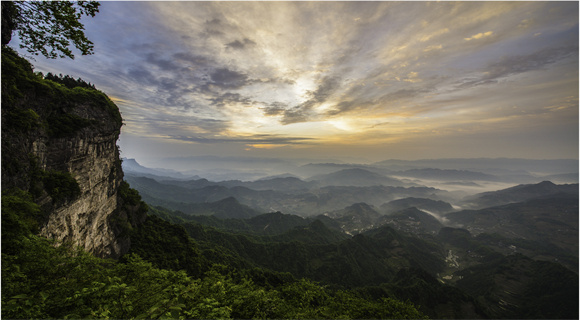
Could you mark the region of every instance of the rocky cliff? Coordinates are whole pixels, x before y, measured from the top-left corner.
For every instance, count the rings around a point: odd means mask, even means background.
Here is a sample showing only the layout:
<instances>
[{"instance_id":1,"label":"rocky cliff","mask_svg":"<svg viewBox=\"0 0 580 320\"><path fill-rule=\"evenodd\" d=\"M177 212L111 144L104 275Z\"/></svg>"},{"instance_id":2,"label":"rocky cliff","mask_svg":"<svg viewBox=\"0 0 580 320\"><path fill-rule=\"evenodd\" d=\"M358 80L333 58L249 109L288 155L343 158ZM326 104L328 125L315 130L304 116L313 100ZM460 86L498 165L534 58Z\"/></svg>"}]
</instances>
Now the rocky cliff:
<instances>
[{"instance_id":1,"label":"rocky cliff","mask_svg":"<svg viewBox=\"0 0 580 320\"><path fill-rule=\"evenodd\" d=\"M113 102L103 93L81 81L69 81L66 85L45 79L41 74L35 74L30 64L9 48L2 48L2 191L18 188L29 192L41 207L43 215L39 218L41 235L62 242L71 242L98 256L115 258L125 253L130 245L128 230L145 220L144 204L127 198L128 192L122 192L129 187L124 182L118 148L116 144L122 124L120 112Z\"/></svg>"}]
</instances>

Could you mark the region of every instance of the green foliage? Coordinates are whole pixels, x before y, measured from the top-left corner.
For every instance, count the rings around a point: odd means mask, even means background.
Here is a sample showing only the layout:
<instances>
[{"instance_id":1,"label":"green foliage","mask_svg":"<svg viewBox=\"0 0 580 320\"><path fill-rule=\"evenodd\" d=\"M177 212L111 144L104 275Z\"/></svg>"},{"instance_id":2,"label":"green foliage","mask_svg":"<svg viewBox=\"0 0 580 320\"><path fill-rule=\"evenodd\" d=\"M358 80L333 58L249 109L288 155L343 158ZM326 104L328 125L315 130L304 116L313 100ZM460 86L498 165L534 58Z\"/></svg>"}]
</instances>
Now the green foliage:
<instances>
[{"instance_id":1,"label":"green foliage","mask_svg":"<svg viewBox=\"0 0 580 320\"><path fill-rule=\"evenodd\" d=\"M2 18L11 20L15 24L14 28L18 33L21 42L20 47L35 55L41 54L47 58L68 57L74 60L74 55L69 47L73 46L80 50L82 55L93 54L93 43L87 39L84 33L84 27L80 20L83 15L94 17L100 5L97 1L80 1L76 2L62 1L36 1L32 2L18 1L13 3L14 7L9 16Z\"/></svg>"},{"instance_id":2,"label":"green foliage","mask_svg":"<svg viewBox=\"0 0 580 320\"><path fill-rule=\"evenodd\" d=\"M137 228L133 229L130 235L132 245L130 252L141 256L152 263L157 267L174 270L186 270L189 275L196 276L200 276L202 267L201 264L200 253L194 242L187 235L183 227L172 224L160 219L155 216L148 216L147 220Z\"/></svg>"},{"instance_id":3,"label":"green foliage","mask_svg":"<svg viewBox=\"0 0 580 320\"><path fill-rule=\"evenodd\" d=\"M86 85L73 85L66 81L64 85L54 81L46 79L40 74L33 73L32 65L26 60L20 57L15 51L8 47L2 47L2 101L3 109L11 110L22 109L31 109L39 115L47 118L48 131L53 135L65 136L75 132L82 128L96 123L95 120L85 119L70 113L70 109L74 109L78 104L89 104L95 107L104 109L108 115L112 117L115 124L120 127L122 123L122 118L118 108L102 91L97 90L92 86ZM32 101L42 101L42 105L35 106L31 105L20 105L26 102ZM13 118L3 112L3 123L10 123ZM13 111L18 115L21 111Z\"/></svg>"},{"instance_id":4,"label":"green foliage","mask_svg":"<svg viewBox=\"0 0 580 320\"><path fill-rule=\"evenodd\" d=\"M70 89L72 89L76 87L89 88L95 89L95 86L91 84L86 82L80 78L76 79L68 75L64 75L60 74L58 76L53 74L49 72L44 77L44 79L53 81L54 82L59 83Z\"/></svg>"},{"instance_id":5,"label":"green foliage","mask_svg":"<svg viewBox=\"0 0 580 320\"><path fill-rule=\"evenodd\" d=\"M314 318L359 318L362 314L372 318L426 318L413 305L390 299L367 300L347 291L334 292L308 280L283 284L277 288L264 288L227 267L216 265L198 278L189 276L185 272L159 269L135 254L127 255L122 263L96 258L83 251L66 245L55 247L50 241L34 236L23 238L20 244L20 250L13 254L2 253L2 318L106 318L123 319L136 318L155 319L159 318L192 319Z\"/></svg>"},{"instance_id":6,"label":"green foliage","mask_svg":"<svg viewBox=\"0 0 580 320\"><path fill-rule=\"evenodd\" d=\"M78 183L74 177L68 172L54 171L43 172L42 179L44 187L48 194L52 197L53 203L57 204L61 204L65 202L73 200L79 196L81 192Z\"/></svg>"},{"instance_id":7,"label":"green foliage","mask_svg":"<svg viewBox=\"0 0 580 320\"><path fill-rule=\"evenodd\" d=\"M310 278L325 283L348 287L369 285L391 281L400 268L412 266L425 268L436 274L444 263L431 252L440 249L435 245L420 239L401 235L390 229L368 235L358 235L350 239L335 241L334 234L327 235L332 241L322 241L313 235L324 235L327 230L321 222L315 222L299 232L292 230L282 235L270 237L231 233L189 222L181 224L192 238L197 241L204 252L215 252L231 256L237 256L252 265L281 272L288 272L298 277Z\"/></svg>"},{"instance_id":8,"label":"green foliage","mask_svg":"<svg viewBox=\"0 0 580 320\"><path fill-rule=\"evenodd\" d=\"M21 132L27 132L40 126L40 122L39 120L40 116L33 110L28 108L21 108L10 111L7 115L11 120L8 123L9 126L14 129Z\"/></svg>"},{"instance_id":9,"label":"green foliage","mask_svg":"<svg viewBox=\"0 0 580 320\"><path fill-rule=\"evenodd\" d=\"M85 119L73 114L64 113L66 114L52 115L48 118L49 128L48 132L50 136L58 138L67 137L74 135L78 131L91 125L96 123L96 120Z\"/></svg>"},{"instance_id":10,"label":"green foliage","mask_svg":"<svg viewBox=\"0 0 580 320\"><path fill-rule=\"evenodd\" d=\"M40 212L39 206L33 202L32 197L29 193L19 189L3 190L1 204L2 208L1 212L2 218L2 253L15 253L11 251L18 250L18 244L21 238L38 232L38 219Z\"/></svg>"},{"instance_id":11,"label":"green foliage","mask_svg":"<svg viewBox=\"0 0 580 320\"><path fill-rule=\"evenodd\" d=\"M141 197L138 191L134 189L130 188L130 186L126 181L122 181L119 187L118 192L120 196L123 201L123 203L132 206L141 205L145 203L141 201Z\"/></svg>"},{"instance_id":12,"label":"green foliage","mask_svg":"<svg viewBox=\"0 0 580 320\"><path fill-rule=\"evenodd\" d=\"M536 261L533 266L532 274L532 281L526 286L524 294L526 298L521 309L524 310L526 318L545 318L576 319L579 315L578 303L579 299L578 285L579 281L578 274L571 272L560 265L555 263L544 261Z\"/></svg>"},{"instance_id":13,"label":"green foliage","mask_svg":"<svg viewBox=\"0 0 580 320\"><path fill-rule=\"evenodd\" d=\"M520 254L516 254L496 259L455 273L463 278L457 282L457 287L474 297L486 308L486 313L495 318L547 318L551 319L562 318L570 319L578 317L578 275L562 266L553 262L541 261L535 261Z\"/></svg>"},{"instance_id":14,"label":"green foliage","mask_svg":"<svg viewBox=\"0 0 580 320\"><path fill-rule=\"evenodd\" d=\"M8 47L2 47L2 83L2 103L3 107L14 104L16 99L24 97L23 91L34 90L38 78L32 71L32 65L27 60L20 58L14 50Z\"/></svg>"}]
</instances>

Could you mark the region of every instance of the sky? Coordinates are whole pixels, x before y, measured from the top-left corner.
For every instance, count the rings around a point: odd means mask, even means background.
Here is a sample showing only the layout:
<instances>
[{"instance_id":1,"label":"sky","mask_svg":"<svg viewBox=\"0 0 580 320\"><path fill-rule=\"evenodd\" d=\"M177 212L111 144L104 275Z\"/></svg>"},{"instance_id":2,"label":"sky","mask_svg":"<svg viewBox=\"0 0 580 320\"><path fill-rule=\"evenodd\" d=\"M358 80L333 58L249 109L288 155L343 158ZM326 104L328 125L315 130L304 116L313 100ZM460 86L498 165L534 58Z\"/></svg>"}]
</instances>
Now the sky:
<instances>
[{"instance_id":1,"label":"sky","mask_svg":"<svg viewBox=\"0 0 580 320\"><path fill-rule=\"evenodd\" d=\"M125 122L119 143L123 156L147 164L169 157L205 156L291 158L325 158L367 161L398 159L497 157L542 159L578 158L578 2L219 2L101 2L100 12L93 18L83 18L87 36L95 45L93 55L53 60L35 57L33 62L37 71L69 74L92 83L108 94L121 110Z\"/></svg>"}]
</instances>

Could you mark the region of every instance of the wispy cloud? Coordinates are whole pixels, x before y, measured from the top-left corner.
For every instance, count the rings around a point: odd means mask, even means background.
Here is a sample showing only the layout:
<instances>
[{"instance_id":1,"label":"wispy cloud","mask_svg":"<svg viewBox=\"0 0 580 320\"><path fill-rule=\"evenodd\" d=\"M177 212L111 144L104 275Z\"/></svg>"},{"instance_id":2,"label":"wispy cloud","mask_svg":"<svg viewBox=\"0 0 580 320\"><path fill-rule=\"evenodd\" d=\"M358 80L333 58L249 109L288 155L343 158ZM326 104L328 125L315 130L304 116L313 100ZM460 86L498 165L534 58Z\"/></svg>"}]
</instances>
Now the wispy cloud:
<instances>
[{"instance_id":1,"label":"wispy cloud","mask_svg":"<svg viewBox=\"0 0 580 320\"><path fill-rule=\"evenodd\" d=\"M432 132L445 133L451 142L459 127L468 130L470 125L485 119L500 119L521 137L525 131L524 118L505 111L516 105L531 114L546 112L552 117L568 117L574 108L562 108L557 96L577 98L578 66L578 4L574 2L379 2L103 2L99 15L85 22L88 35L95 43L95 56L80 57L74 61L37 61L36 66L46 71L68 73L87 79L114 97L121 108L127 125L124 132L181 142L272 146L315 146L332 141L341 145L373 141L377 146L384 142L394 148L398 142L424 146L420 136ZM398 149L407 150L401 143Z\"/></svg>"}]
</instances>

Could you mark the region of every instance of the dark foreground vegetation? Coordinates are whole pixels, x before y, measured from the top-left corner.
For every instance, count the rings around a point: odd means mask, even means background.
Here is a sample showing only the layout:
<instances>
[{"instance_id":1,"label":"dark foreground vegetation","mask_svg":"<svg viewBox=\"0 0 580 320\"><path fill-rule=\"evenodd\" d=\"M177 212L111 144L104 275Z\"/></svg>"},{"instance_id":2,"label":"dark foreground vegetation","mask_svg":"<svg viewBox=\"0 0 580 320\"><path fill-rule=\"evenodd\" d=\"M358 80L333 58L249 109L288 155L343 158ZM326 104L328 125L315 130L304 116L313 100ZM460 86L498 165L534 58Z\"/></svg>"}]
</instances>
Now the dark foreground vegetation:
<instances>
[{"instance_id":1,"label":"dark foreground vegetation","mask_svg":"<svg viewBox=\"0 0 580 320\"><path fill-rule=\"evenodd\" d=\"M134 253L126 255L119 261L100 259L67 244L55 247L51 241L34 235L38 227L36 219L39 209L26 192L13 190L2 195L2 317L7 319L44 318L204 318L236 318L240 319L261 318L324 318L331 319L392 318L426 318L413 304L388 297L373 298L356 291L331 289L312 280L296 278L290 274L254 268L237 267L236 263L220 264L214 261L225 259L222 253L210 250L202 250L185 232L183 228L151 216L143 227L135 231L136 251L141 251L157 263L151 263Z\"/></svg>"}]
</instances>

